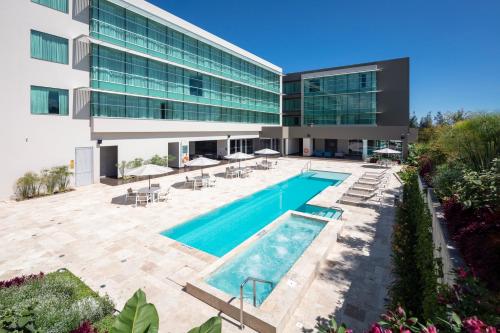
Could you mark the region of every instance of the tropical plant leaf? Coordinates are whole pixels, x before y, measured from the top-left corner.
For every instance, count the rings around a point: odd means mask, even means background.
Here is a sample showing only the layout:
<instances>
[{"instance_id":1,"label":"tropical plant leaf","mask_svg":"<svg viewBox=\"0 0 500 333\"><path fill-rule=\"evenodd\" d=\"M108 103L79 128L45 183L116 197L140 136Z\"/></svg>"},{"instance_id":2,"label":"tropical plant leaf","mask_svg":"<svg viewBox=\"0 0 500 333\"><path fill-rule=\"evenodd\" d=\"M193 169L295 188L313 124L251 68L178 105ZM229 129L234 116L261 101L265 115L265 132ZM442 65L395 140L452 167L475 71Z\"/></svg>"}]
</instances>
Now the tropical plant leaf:
<instances>
[{"instance_id":1,"label":"tropical plant leaf","mask_svg":"<svg viewBox=\"0 0 500 333\"><path fill-rule=\"evenodd\" d=\"M200 326L192 329L187 333L221 333L222 329L222 325L221 318L219 317L212 317L203 324Z\"/></svg>"},{"instance_id":2,"label":"tropical plant leaf","mask_svg":"<svg viewBox=\"0 0 500 333\"><path fill-rule=\"evenodd\" d=\"M159 328L159 318L156 309L153 304L146 303L146 294L139 288L134 294L126 303L121 313L116 318L110 333L157 333Z\"/></svg>"}]
</instances>

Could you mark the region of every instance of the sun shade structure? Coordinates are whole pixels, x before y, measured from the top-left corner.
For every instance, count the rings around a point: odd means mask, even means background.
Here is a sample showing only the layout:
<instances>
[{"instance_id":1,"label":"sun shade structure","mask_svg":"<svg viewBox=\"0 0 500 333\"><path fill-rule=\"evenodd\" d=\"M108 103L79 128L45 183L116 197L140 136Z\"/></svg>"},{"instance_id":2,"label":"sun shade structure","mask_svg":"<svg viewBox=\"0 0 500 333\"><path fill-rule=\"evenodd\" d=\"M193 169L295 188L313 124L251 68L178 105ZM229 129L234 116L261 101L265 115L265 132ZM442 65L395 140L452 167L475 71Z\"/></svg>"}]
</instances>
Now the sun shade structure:
<instances>
[{"instance_id":1,"label":"sun shade structure","mask_svg":"<svg viewBox=\"0 0 500 333\"><path fill-rule=\"evenodd\" d=\"M236 153L231 154L224 157L225 159L234 160L238 160L239 162L239 167L241 167L241 160L249 159L254 157L255 156L244 153L240 152L236 152Z\"/></svg>"},{"instance_id":2,"label":"sun shade structure","mask_svg":"<svg viewBox=\"0 0 500 333\"><path fill-rule=\"evenodd\" d=\"M261 155L265 155L266 157L266 163L267 161L267 156L270 155L275 155L280 154L280 152L267 148L253 152L256 154Z\"/></svg>"},{"instance_id":3,"label":"sun shade structure","mask_svg":"<svg viewBox=\"0 0 500 333\"><path fill-rule=\"evenodd\" d=\"M126 174L132 176L148 176L149 178L149 188L151 188L151 183L150 181L152 176L164 174L174 171L172 168L157 165L151 164L146 164L141 166L127 171Z\"/></svg>"},{"instance_id":4,"label":"sun shade structure","mask_svg":"<svg viewBox=\"0 0 500 333\"><path fill-rule=\"evenodd\" d=\"M375 150L372 152L376 153L381 154L401 154L401 151L394 150L389 148L384 148L382 149Z\"/></svg>"},{"instance_id":5,"label":"sun shade structure","mask_svg":"<svg viewBox=\"0 0 500 333\"><path fill-rule=\"evenodd\" d=\"M190 167L202 167L201 172L203 175L203 169L204 167L216 165L220 163L220 161L215 160L207 158L202 156L189 161L184 164Z\"/></svg>"}]
</instances>

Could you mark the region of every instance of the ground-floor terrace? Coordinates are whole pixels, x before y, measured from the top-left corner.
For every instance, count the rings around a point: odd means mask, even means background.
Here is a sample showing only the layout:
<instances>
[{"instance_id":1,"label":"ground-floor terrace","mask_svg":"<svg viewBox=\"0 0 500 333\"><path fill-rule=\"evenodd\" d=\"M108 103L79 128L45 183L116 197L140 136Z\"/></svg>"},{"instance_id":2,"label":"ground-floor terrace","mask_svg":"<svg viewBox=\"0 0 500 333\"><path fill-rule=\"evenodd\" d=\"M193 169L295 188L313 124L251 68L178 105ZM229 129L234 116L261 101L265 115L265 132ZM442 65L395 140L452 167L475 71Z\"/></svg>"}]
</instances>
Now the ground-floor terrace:
<instances>
[{"instance_id":1,"label":"ground-floor terrace","mask_svg":"<svg viewBox=\"0 0 500 333\"><path fill-rule=\"evenodd\" d=\"M160 318L160 332L185 332L212 316L218 315L219 311L185 292L186 282L215 261L214 257L195 249L187 247L159 233L216 208L299 174L309 160L313 169L343 172L352 174L340 186L328 188L312 199L311 203L328 207L335 205L345 209L342 221L343 225L337 241L332 239L326 256L319 265L314 279L288 319L284 332L302 332L312 330L318 316L326 318L330 313L356 330L364 329L382 313L391 273L390 260L390 238L394 216L394 196L400 189L400 182L392 175L381 204L362 207L349 206L336 203L341 194L367 170L373 171L372 167L361 162L318 158L280 157L277 168L269 170L254 170L249 178L227 179L223 177L226 164L208 169L217 177L216 186L195 191L182 186L186 174L175 174L155 179L164 188L171 186L171 200L140 207L124 203L124 195L130 184L111 187L103 184L84 186L68 193L19 202L0 202L0 242L4 251L0 251L0 279L41 271L52 271L65 267L83 279L89 286L103 294L108 293L119 310L138 287L145 291L149 301L157 307ZM223 315L223 332L239 332L238 322ZM148 181L132 184L136 187L145 186ZM254 165L255 161L243 162Z\"/></svg>"}]
</instances>

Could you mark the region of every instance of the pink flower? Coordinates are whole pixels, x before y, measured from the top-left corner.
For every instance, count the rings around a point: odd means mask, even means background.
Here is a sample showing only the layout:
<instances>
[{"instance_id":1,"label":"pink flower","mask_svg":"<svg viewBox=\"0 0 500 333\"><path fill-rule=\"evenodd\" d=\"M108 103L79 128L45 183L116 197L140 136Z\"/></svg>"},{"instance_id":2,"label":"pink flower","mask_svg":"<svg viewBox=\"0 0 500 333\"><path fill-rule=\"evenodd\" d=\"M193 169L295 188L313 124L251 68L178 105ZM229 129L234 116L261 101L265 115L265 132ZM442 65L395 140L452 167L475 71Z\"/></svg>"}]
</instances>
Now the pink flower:
<instances>
[{"instance_id":1,"label":"pink flower","mask_svg":"<svg viewBox=\"0 0 500 333\"><path fill-rule=\"evenodd\" d=\"M497 333L497 332L496 328L492 326L488 326L487 328L486 326L486 333Z\"/></svg>"},{"instance_id":2,"label":"pink flower","mask_svg":"<svg viewBox=\"0 0 500 333\"><path fill-rule=\"evenodd\" d=\"M370 333L383 333L383 329L381 327L378 323L373 323L375 324L372 324L370 329L369 332Z\"/></svg>"},{"instance_id":3,"label":"pink flower","mask_svg":"<svg viewBox=\"0 0 500 333\"><path fill-rule=\"evenodd\" d=\"M468 333L481 333L483 328L487 327L484 323L475 316L463 320L463 324L465 329Z\"/></svg>"},{"instance_id":4,"label":"pink flower","mask_svg":"<svg viewBox=\"0 0 500 333\"><path fill-rule=\"evenodd\" d=\"M397 310L396 308L396 312L399 316L404 317L406 315L404 310L401 306L398 306Z\"/></svg>"},{"instance_id":5,"label":"pink flower","mask_svg":"<svg viewBox=\"0 0 500 333\"><path fill-rule=\"evenodd\" d=\"M463 279L467 278L468 274L466 270L462 267L459 267L457 271L458 275L461 279Z\"/></svg>"},{"instance_id":6,"label":"pink flower","mask_svg":"<svg viewBox=\"0 0 500 333\"><path fill-rule=\"evenodd\" d=\"M437 328L433 325L430 325L426 328L428 333L436 333L438 332Z\"/></svg>"}]
</instances>

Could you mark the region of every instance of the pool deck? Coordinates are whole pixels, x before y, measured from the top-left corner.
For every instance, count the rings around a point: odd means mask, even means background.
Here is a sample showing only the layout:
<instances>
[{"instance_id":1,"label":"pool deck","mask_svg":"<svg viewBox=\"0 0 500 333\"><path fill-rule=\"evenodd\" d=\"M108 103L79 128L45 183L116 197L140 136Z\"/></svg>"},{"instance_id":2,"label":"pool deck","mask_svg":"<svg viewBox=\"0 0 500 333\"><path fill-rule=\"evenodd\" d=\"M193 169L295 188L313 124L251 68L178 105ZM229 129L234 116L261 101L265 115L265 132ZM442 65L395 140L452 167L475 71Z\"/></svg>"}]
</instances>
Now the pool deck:
<instances>
[{"instance_id":1,"label":"pool deck","mask_svg":"<svg viewBox=\"0 0 500 333\"><path fill-rule=\"evenodd\" d=\"M123 203L123 195L128 187L138 188L147 185L147 181L111 187L103 184L94 184L68 193L19 202L0 202L0 243L3 249L0 253L0 280L40 271L48 272L64 267L81 277L91 288L110 295L119 310L136 289L141 288L147 293L148 301L155 304L159 312L161 332L184 332L218 314L216 310L183 291L186 281L215 261L215 257L184 246L158 233L222 205L284 180L299 173L309 159L301 158L280 158L278 168L273 170L255 170L248 179L225 179L217 176L217 187L194 191L182 188L180 184L188 173L154 179L164 187L172 185L172 199L165 203L154 203L145 208ZM383 310L386 287L390 280L390 237L393 220L392 194L401 184L392 176L382 209L343 206L335 203L339 196L364 172L371 169L361 162L318 159L312 158L312 168L353 174L343 184L327 189L309 203L344 207L344 228L336 245L331 248L326 261L290 320L285 332L303 332L313 328L317 317L335 313L338 318L356 329L366 329L369 322L374 321ZM223 332L240 332L233 320L224 320ZM208 170L218 176L224 172L226 164ZM193 176L201 171L192 171Z\"/></svg>"}]
</instances>

